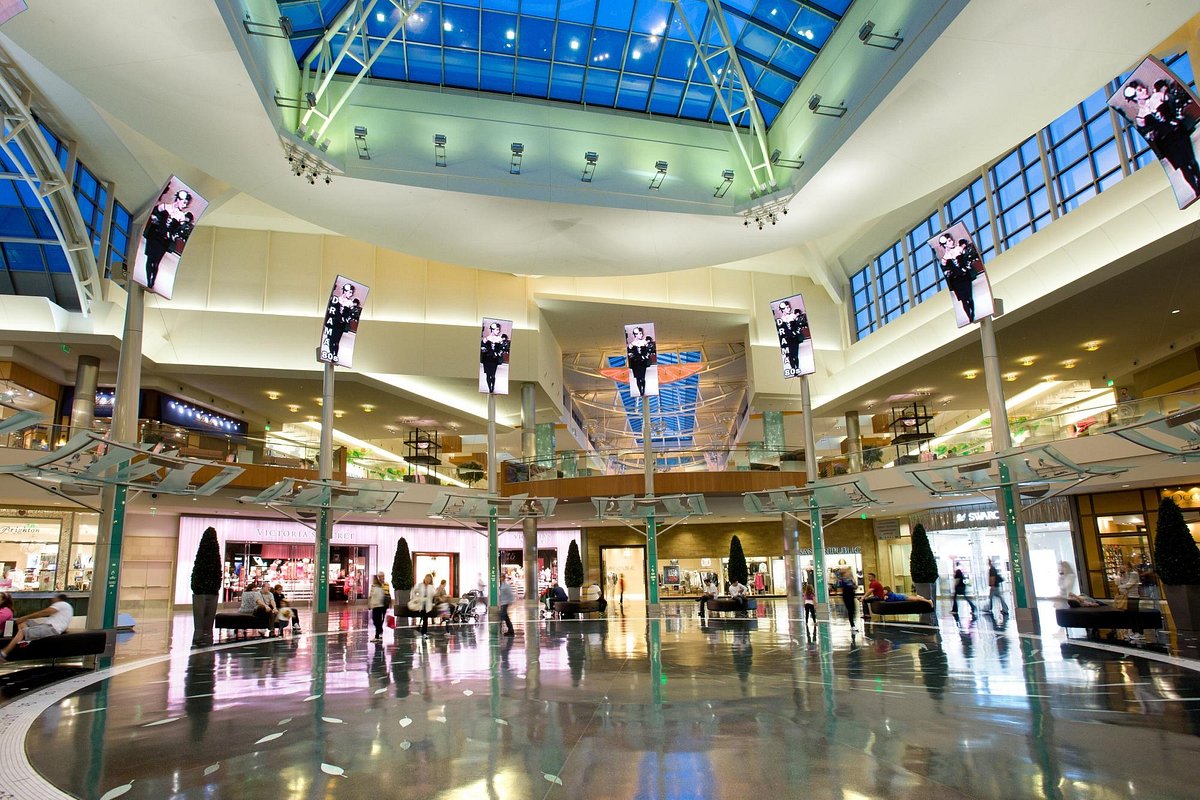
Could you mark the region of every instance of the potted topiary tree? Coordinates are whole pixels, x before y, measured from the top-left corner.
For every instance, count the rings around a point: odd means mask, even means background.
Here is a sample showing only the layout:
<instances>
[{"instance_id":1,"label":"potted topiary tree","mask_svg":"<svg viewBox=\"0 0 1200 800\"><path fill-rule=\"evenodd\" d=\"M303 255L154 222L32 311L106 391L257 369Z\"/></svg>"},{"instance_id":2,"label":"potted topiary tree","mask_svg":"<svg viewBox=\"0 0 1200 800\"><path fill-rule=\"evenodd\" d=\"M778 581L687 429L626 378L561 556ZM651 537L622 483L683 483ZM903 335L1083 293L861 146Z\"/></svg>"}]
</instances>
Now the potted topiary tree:
<instances>
[{"instance_id":1,"label":"potted topiary tree","mask_svg":"<svg viewBox=\"0 0 1200 800\"><path fill-rule=\"evenodd\" d=\"M734 535L730 541L728 568L728 579L730 583L737 582L746 586L749 578L747 564L739 537Z\"/></svg>"},{"instance_id":2,"label":"potted topiary tree","mask_svg":"<svg viewBox=\"0 0 1200 800\"><path fill-rule=\"evenodd\" d=\"M565 583L569 600L578 601L580 597L580 592L584 579L584 571L577 543L574 539L569 545L564 574Z\"/></svg>"},{"instance_id":3,"label":"potted topiary tree","mask_svg":"<svg viewBox=\"0 0 1200 800\"><path fill-rule=\"evenodd\" d=\"M397 616L408 616L407 605L415 579L413 562L406 538L400 537L392 567L392 587L395 607Z\"/></svg>"},{"instance_id":4,"label":"potted topiary tree","mask_svg":"<svg viewBox=\"0 0 1200 800\"><path fill-rule=\"evenodd\" d=\"M938 579L938 573L936 559L930 546L928 536L923 525L919 523L912 530L912 544L910 556L910 576L913 583L915 592L928 598L932 601L936 601L936 583Z\"/></svg>"},{"instance_id":5,"label":"potted topiary tree","mask_svg":"<svg viewBox=\"0 0 1200 800\"><path fill-rule=\"evenodd\" d=\"M1200 630L1200 552L1177 504L1168 497L1160 505L1157 524L1154 551L1155 570L1163 585L1171 614L1178 632L1194 632Z\"/></svg>"},{"instance_id":6,"label":"potted topiary tree","mask_svg":"<svg viewBox=\"0 0 1200 800\"><path fill-rule=\"evenodd\" d=\"M192 645L196 647L210 646L213 642L213 628L223 576L219 544L216 531L213 527L208 527L203 533L198 547L191 576L191 581L194 628Z\"/></svg>"}]
</instances>

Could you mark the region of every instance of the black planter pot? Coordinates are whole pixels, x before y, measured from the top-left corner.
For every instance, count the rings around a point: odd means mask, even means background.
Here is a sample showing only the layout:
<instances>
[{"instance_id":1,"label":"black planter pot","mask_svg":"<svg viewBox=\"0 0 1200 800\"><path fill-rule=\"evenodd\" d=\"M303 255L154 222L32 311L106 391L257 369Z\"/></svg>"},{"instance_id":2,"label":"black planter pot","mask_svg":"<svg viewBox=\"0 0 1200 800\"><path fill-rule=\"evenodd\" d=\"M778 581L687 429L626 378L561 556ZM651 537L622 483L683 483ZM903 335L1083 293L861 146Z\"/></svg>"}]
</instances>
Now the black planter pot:
<instances>
[{"instance_id":1,"label":"black planter pot","mask_svg":"<svg viewBox=\"0 0 1200 800\"><path fill-rule=\"evenodd\" d=\"M213 644L213 628L219 603L219 595L193 595L192 603L194 627L192 647L203 647Z\"/></svg>"},{"instance_id":2,"label":"black planter pot","mask_svg":"<svg viewBox=\"0 0 1200 800\"><path fill-rule=\"evenodd\" d=\"M1164 590L1173 621L1178 632L1183 633L1194 633L1200 630L1200 584L1164 586Z\"/></svg>"}]
</instances>

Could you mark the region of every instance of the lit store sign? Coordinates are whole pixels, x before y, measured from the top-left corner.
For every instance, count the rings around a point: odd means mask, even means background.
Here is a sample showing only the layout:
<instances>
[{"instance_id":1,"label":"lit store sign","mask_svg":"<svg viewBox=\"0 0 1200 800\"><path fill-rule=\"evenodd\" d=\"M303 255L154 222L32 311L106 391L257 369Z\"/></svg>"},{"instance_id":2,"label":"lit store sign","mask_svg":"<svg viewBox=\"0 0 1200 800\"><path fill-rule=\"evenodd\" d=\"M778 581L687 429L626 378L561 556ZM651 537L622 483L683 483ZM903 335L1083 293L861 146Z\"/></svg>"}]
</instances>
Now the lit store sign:
<instances>
[{"instance_id":1,"label":"lit store sign","mask_svg":"<svg viewBox=\"0 0 1200 800\"><path fill-rule=\"evenodd\" d=\"M999 511L995 509L986 511L959 512L954 514L954 519L955 523L970 522L999 521L1000 517Z\"/></svg>"}]
</instances>

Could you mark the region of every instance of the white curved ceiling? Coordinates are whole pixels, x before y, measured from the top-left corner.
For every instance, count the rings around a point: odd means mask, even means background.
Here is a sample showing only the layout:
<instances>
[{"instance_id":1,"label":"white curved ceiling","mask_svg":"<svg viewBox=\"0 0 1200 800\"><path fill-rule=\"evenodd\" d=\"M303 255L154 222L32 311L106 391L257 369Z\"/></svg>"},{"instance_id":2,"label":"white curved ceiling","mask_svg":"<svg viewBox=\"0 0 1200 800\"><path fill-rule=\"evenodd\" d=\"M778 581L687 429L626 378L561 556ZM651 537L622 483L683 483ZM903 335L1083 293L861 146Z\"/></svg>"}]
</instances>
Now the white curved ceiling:
<instances>
[{"instance_id":1,"label":"white curved ceiling","mask_svg":"<svg viewBox=\"0 0 1200 800\"><path fill-rule=\"evenodd\" d=\"M813 117L802 107L788 106L772 133L787 154L803 153L810 165L796 175L806 181L783 224L760 231L744 229L736 217L679 211L697 198L684 194L641 195L654 158L623 164L615 157L600 165L612 175L629 172L605 207L584 203L578 184L548 179L516 198L481 194L475 175L413 176L400 160L345 163L350 176L312 187L290 174L276 129L284 124L264 88L272 80L242 60L235 37L240 18L248 4L262 18L273 2L127 0L100 12L87 0L39 3L4 27L4 34L102 110L138 133L123 140L128 153L100 153L96 158L160 165L162 154L141 152L144 139L219 181L311 224L403 252L485 269L528 274L597 275L657 272L738 262L753 269L754 258L796 247L797 258L772 259L772 270L809 274L813 258L831 262L878 216L949 185L1042 125L1125 67L1187 21L1194 9L1184 2L1150 2L1131 16L1122 0L969 2L940 4L927 18L946 28L911 31L899 55L860 46L853 34L862 18L884 19L893 0L857 1L829 58L863 64L875 82L862 87L818 64L801 88L847 98L851 111L843 120ZM715 150L711 160L671 167L681 184L706 181L731 159L710 146L725 134L654 122L663 129L646 153L660 146ZM464 130L484 130L493 120L464 119L461 110L487 103L518 126L537 123L545 114L535 104L433 95L443 117L455 116ZM575 110L580 126L621 139L632 124L621 117ZM432 158L431 145L417 144L412 152ZM429 142L425 131L413 132L412 142ZM149 179L142 189L148 199L157 183ZM563 159L580 160L571 147ZM636 153L648 146L625 142Z\"/></svg>"}]
</instances>

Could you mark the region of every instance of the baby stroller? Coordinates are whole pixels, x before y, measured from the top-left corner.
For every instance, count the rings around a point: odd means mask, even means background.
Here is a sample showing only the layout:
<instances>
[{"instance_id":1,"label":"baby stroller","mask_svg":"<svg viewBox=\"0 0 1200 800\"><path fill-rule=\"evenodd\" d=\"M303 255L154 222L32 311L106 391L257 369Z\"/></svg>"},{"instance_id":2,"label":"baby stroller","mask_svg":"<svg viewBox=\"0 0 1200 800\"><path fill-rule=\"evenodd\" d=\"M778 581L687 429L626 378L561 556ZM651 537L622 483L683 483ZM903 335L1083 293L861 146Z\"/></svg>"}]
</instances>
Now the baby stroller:
<instances>
[{"instance_id":1,"label":"baby stroller","mask_svg":"<svg viewBox=\"0 0 1200 800\"><path fill-rule=\"evenodd\" d=\"M452 624L474 624L478 619L478 608L479 592L476 590L470 590L461 596L457 605L452 612L449 621Z\"/></svg>"}]
</instances>

